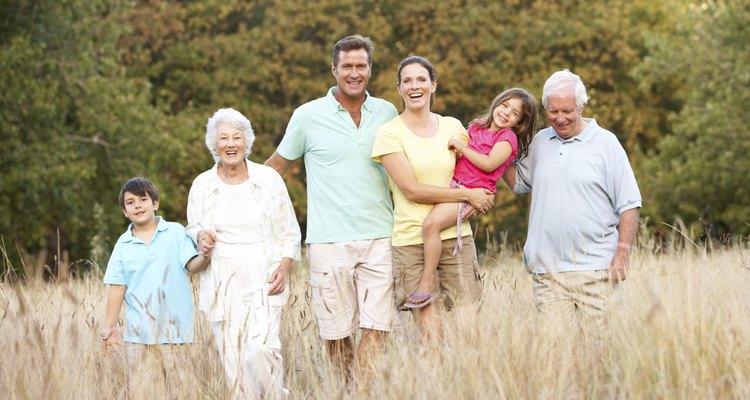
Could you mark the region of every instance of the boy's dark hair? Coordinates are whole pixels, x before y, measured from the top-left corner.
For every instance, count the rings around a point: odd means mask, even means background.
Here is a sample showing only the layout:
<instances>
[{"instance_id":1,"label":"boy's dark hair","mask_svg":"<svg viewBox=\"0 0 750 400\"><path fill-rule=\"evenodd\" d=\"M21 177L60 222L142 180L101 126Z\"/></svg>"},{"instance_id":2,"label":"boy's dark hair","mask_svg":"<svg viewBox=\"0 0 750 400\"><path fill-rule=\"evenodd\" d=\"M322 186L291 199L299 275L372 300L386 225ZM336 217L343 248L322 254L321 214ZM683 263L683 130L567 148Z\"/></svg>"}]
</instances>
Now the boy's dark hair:
<instances>
[{"instance_id":1,"label":"boy's dark hair","mask_svg":"<svg viewBox=\"0 0 750 400\"><path fill-rule=\"evenodd\" d=\"M122 187L119 194L119 202L121 209L125 210L124 197L125 193L128 192L132 193L137 196L143 196L147 194L154 202L159 200L159 189L149 180L142 177L136 177L127 181Z\"/></svg>"},{"instance_id":2,"label":"boy's dark hair","mask_svg":"<svg viewBox=\"0 0 750 400\"><path fill-rule=\"evenodd\" d=\"M356 35L348 36L336 42L333 48L332 61L334 67L338 66L340 56L340 52L362 49L366 50L368 58L368 64L372 65L372 59L373 43L369 37L364 37L358 34Z\"/></svg>"}]
</instances>

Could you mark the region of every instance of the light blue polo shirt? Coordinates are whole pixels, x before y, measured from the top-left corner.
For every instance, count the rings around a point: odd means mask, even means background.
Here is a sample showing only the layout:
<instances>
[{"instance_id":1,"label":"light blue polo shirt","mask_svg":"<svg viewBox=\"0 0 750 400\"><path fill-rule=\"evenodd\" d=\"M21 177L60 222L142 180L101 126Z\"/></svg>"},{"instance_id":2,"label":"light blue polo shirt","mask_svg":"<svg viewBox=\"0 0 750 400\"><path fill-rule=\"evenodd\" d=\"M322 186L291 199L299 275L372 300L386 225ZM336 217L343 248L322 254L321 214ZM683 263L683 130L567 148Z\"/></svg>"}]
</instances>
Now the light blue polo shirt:
<instances>
[{"instance_id":1,"label":"light blue polo shirt","mask_svg":"<svg viewBox=\"0 0 750 400\"><path fill-rule=\"evenodd\" d=\"M618 235L617 228L621 213L629 209L641 207L642 200L636 180L625 151L614 134L598 126L595 120L584 118L588 125L579 135L564 141L551 127L541 130L533 139L527 156L517 166L514 193L532 193L529 226L524 252L525 263L529 271L538 273L595 270L607 269L617 247Z\"/></svg>"},{"instance_id":2,"label":"light blue polo shirt","mask_svg":"<svg viewBox=\"0 0 750 400\"><path fill-rule=\"evenodd\" d=\"M197 254L192 241L181 224L167 221L157 216L158 226L151 243L147 244L132 234L133 223L118 239L108 263L104 279L104 284L127 285L124 302L127 304L123 337L126 342L143 344L192 343L194 336L194 311L192 295L185 266Z\"/></svg>"},{"instance_id":3,"label":"light blue polo shirt","mask_svg":"<svg viewBox=\"0 0 750 400\"><path fill-rule=\"evenodd\" d=\"M333 95L337 87L328 90L327 96L308 102L295 110L277 151L285 159L294 160L304 157L307 191L307 243L329 243L390 237L393 223L392 205L383 166L371 160L370 156L378 127L396 117L398 112L390 102L367 95L361 109L361 118L359 128L355 125L347 110L340 105Z\"/></svg>"}]
</instances>

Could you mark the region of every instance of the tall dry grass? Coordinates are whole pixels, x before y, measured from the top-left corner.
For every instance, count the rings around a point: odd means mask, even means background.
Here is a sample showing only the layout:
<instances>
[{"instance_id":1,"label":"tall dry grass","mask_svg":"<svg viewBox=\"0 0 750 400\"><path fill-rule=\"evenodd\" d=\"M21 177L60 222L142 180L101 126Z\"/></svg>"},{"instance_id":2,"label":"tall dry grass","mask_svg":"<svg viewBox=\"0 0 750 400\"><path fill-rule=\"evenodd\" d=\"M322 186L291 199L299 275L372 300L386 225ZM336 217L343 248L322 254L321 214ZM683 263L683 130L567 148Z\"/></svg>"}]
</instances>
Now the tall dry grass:
<instances>
[{"instance_id":1,"label":"tall dry grass","mask_svg":"<svg viewBox=\"0 0 750 400\"><path fill-rule=\"evenodd\" d=\"M410 316L404 314L402 329L389 337L389 343L369 381L347 391L332 372L320 342L308 290L305 264L297 268L292 299L283 316L283 340L287 385L296 399L372 398L383 399L559 399L564 398L681 399L750 399L750 251L745 244L726 249L706 251L692 247L657 252L647 246L634 251L630 278L619 288L609 319L609 333L599 341L591 341L566 325L540 320L531 300L530 278L523 269L518 252L506 249L482 255L485 295L480 308L454 311L445 317L445 340L435 352L421 347ZM0 397L11 399L81 399L124 398L128 381L122 351L105 357L95 330L104 315L104 287L98 275L59 284L0 285ZM192 399L227 398L221 370L205 320L199 319L197 343L188 349L181 381L170 389L175 397ZM161 378L169 372L159 365L147 364L149 378L132 380L130 390L133 398L166 398Z\"/></svg>"}]
</instances>

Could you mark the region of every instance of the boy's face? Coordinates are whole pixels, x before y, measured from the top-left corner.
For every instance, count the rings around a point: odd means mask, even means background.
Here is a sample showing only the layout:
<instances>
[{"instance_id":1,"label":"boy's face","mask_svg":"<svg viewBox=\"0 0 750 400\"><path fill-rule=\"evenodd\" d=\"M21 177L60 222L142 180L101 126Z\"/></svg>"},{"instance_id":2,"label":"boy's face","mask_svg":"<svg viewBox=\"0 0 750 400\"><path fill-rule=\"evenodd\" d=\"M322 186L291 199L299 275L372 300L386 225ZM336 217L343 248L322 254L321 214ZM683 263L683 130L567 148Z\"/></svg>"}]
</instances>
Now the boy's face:
<instances>
[{"instance_id":1,"label":"boy's face","mask_svg":"<svg viewBox=\"0 0 750 400\"><path fill-rule=\"evenodd\" d=\"M124 215L132 222L136 225L142 225L152 221L155 217L155 211L158 210L159 201L153 201L147 193L141 196L136 195L128 191L124 193L123 199L125 208L123 210Z\"/></svg>"}]
</instances>

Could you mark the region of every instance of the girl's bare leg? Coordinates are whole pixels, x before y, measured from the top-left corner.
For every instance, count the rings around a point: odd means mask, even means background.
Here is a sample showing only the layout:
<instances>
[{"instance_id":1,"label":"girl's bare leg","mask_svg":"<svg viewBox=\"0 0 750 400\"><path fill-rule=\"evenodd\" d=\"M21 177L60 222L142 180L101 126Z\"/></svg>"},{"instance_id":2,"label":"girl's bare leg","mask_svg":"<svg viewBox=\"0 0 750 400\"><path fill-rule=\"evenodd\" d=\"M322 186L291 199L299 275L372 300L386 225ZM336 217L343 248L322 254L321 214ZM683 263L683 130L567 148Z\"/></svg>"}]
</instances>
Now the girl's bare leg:
<instances>
[{"instance_id":1,"label":"girl's bare leg","mask_svg":"<svg viewBox=\"0 0 750 400\"><path fill-rule=\"evenodd\" d=\"M422 230L424 245L424 268L421 280L415 292L428 293L433 293L436 288L434 287L435 275L442 251L442 241L440 237L440 232L446 229L456 225L457 221L459 203L441 203L435 205L423 222ZM429 298L426 296L417 296L411 300L415 303L421 303Z\"/></svg>"}]
</instances>

